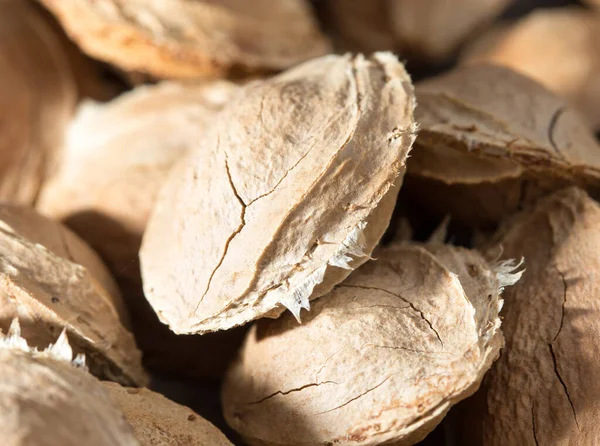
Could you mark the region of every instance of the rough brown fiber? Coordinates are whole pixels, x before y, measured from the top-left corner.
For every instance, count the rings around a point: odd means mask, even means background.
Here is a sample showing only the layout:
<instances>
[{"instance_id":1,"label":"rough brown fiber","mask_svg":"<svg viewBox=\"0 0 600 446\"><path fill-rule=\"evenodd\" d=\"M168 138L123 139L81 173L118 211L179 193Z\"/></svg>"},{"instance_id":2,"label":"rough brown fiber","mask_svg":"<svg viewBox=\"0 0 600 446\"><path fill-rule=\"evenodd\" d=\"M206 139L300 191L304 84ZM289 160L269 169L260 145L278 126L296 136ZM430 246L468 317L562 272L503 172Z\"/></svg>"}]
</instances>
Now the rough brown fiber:
<instances>
[{"instance_id":1,"label":"rough brown fiber","mask_svg":"<svg viewBox=\"0 0 600 446\"><path fill-rule=\"evenodd\" d=\"M276 320L260 320L251 330L237 360L226 375L223 391L223 407L227 422L252 445L376 445L381 444L410 445L419 441L436 426L451 406L476 390L483 375L497 356L503 343L498 315L501 304L499 293L501 286L511 282L497 275L477 252L446 246L399 245L377 252L377 259L362 266L327 296L317 300L312 311L299 326L289 313Z\"/></svg>"},{"instance_id":2,"label":"rough brown fiber","mask_svg":"<svg viewBox=\"0 0 600 446\"><path fill-rule=\"evenodd\" d=\"M439 62L448 58L469 35L501 13L512 0L461 0L457 1L439 0L330 0L331 14L335 30L350 48L368 52L380 50L395 50L404 55L409 54L428 61Z\"/></svg>"},{"instance_id":3,"label":"rough brown fiber","mask_svg":"<svg viewBox=\"0 0 600 446\"><path fill-rule=\"evenodd\" d=\"M29 349L25 340L19 337L18 326L13 325L9 336L0 341L0 373L2 377L0 388L0 432L3 446L138 446L131 428L126 422L122 414L99 382L82 368L82 358L75 358L75 364L71 364L72 350L63 334L54 345L43 352L37 352Z\"/></svg>"},{"instance_id":4,"label":"rough brown fiber","mask_svg":"<svg viewBox=\"0 0 600 446\"><path fill-rule=\"evenodd\" d=\"M72 113L76 99L76 88L66 55L57 36L29 2L18 0L0 0L0 31L0 134L0 199L26 204L32 204L44 179L52 169L54 158L61 146L63 131Z\"/></svg>"},{"instance_id":5,"label":"rough brown fiber","mask_svg":"<svg viewBox=\"0 0 600 446\"><path fill-rule=\"evenodd\" d=\"M43 4L55 14L73 40L90 55L129 71L143 71L162 78L192 78L223 75L234 70L275 70L284 69L307 59L325 54L329 48L328 42L318 29L309 5L303 0L254 0L250 2L243 0L144 0L133 2L125 0L41 0Z\"/></svg>"},{"instance_id":6,"label":"rough brown fiber","mask_svg":"<svg viewBox=\"0 0 600 446\"><path fill-rule=\"evenodd\" d=\"M408 175L416 178L421 185L407 190L425 206L433 200L432 207L439 206L442 215L450 213L453 218L469 225L494 225L499 217L515 211L525 204L545 193L571 183L578 183L596 191L600 185L600 149L591 132L578 116L560 99L535 82L506 68L487 64L462 66L447 74L418 84L416 90L419 106L416 111L420 132L408 168ZM439 200L441 196L453 194L454 206ZM429 186L437 193L423 193Z\"/></svg>"},{"instance_id":7,"label":"rough brown fiber","mask_svg":"<svg viewBox=\"0 0 600 446\"><path fill-rule=\"evenodd\" d=\"M490 255L497 256L501 244L504 256L526 256L528 269L520 282L505 293L503 328L506 340L506 347L486 378L478 396L484 407L474 412L461 428L467 438L475 431L482 431L481 437L473 439L473 444L490 446L529 445L593 445L600 437L599 410L600 384L596 378L599 374L600 332L598 321L600 310L599 290L600 206L579 189L571 188L556 193L540 201L532 208L505 222L497 234L489 250Z\"/></svg>"},{"instance_id":8,"label":"rough brown fiber","mask_svg":"<svg viewBox=\"0 0 600 446\"><path fill-rule=\"evenodd\" d=\"M84 103L70 127L65 149L57 172L42 190L37 208L45 214L64 221L93 247L107 262L114 275L130 274L139 277L139 271L128 267L137 256L143 232L157 194L170 169L196 141L207 127L211 125L215 115L235 92L235 86L225 81L186 85L166 82L154 86L140 87L106 104Z\"/></svg>"},{"instance_id":9,"label":"rough brown fiber","mask_svg":"<svg viewBox=\"0 0 600 446\"><path fill-rule=\"evenodd\" d=\"M143 240L141 258L145 293L160 318L177 333L204 332L229 328L263 316L277 316L287 306L298 318L302 307L308 309L310 300L324 294L366 260L387 227L415 131L413 118L414 98L410 80L402 65L390 53L378 53L372 57L330 56L308 62L267 81L248 84L225 109L188 159L172 172L158 200Z\"/></svg>"},{"instance_id":10,"label":"rough brown fiber","mask_svg":"<svg viewBox=\"0 0 600 446\"><path fill-rule=\"evenodd\" d=\"M600 128L600 13L585 10L581 8L559 8L561 9L539 10L513 24L500 26L492 29L469 47L463 56L464 62L488 61L512 68L536 80L554 92L568 99L587 119L592 126Z\"/></svg>"},{"instance_id":11,"label":"rough brown fiber","mask_svg":"<svg viewBox=\"0 0 600 446\"><path fill-rule=\"evenodd\" d=\"M58 223L45 219L32 210L4 204L0 208L0 327L6 328L13 318L18 317L21 321L25 335L34 346L41 347L52 341L65 326L76 350L87 354L91 371L99 376L131 385L144 385L148 380L141 366L141 355L132 336L123 325L127 320L120 298L107 271L93 251L73 234Z\"/></svg>"},{"instance_id":12,"label":"rough brown fiber","mask_svg":"<svg viewBox=\"0 0 600 446\"><path fill-rule=\"evenodd\" d=\"M135 435L141 446L233 446L217 428L187 407L178 404L153 391L147 389L125 388L115 383L105 382L103 384L113 400L118 404L133 429Z\"/></svg>"}]
</instances>

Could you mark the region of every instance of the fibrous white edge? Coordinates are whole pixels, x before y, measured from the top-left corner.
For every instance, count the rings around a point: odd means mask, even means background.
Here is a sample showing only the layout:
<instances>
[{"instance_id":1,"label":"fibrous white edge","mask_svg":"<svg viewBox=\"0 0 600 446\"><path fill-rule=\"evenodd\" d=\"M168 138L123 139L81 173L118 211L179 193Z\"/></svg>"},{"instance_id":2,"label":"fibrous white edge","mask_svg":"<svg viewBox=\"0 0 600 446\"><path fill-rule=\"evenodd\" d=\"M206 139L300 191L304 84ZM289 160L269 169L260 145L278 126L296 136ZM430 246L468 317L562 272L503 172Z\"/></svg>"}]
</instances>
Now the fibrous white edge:
<instances>
[{"instance_id":1,"label":"fibrous white edge","mask_svg":"<svg viewBox=\"0 0 600 446\"><path fill-rule=\"evenodd\" d=\"M513 259L499 261L492 265L492 269L496 276L498 282L499 292L502 292L506 286L512 286L518 282L525 270L523 269L516 271L519 268L524 264L524 258L521 258L519 262Z\"/></svg>"},{"instance_id":2,"label":"fibrous white edge","mask_svg":"<svg viewBox=\"0 0 600 446\"><path fill-rule=\"evenodd\" d=\"M319 267L311 273L293 288L284 290L278 289L277 295L279 303L287 308L294 316L299 323L301 322L300 313L302 308L310 311L310 298L315 287L323 281L327 267L332 266L352 271L354 268L349 264L357 258L359 259L370 258L370 256L364 252L366 242L364 234L367 225L367 221L361 221L350 231L333 256L329 259L327 263Z\"/></svg>"},{"instance_id":3,"label":"fibrous white edge","mask_svg":"<svg viewBox=\"0 0 600 446\"><path fill-rule=\"evenodd\" d=\"M50 344L46 349L40 351L35 347L30 347L25 339L21 335L21 329L19 321L16 317L12 321L9 329L6 335L0 332L0 349L8 349L19 350L30 354L34 357L45 357L69 363L75 367L86 369L85 354L77 354L74 358L72 348L69 343L65 327L54 344Z\"/></svg>"}]
</instances>

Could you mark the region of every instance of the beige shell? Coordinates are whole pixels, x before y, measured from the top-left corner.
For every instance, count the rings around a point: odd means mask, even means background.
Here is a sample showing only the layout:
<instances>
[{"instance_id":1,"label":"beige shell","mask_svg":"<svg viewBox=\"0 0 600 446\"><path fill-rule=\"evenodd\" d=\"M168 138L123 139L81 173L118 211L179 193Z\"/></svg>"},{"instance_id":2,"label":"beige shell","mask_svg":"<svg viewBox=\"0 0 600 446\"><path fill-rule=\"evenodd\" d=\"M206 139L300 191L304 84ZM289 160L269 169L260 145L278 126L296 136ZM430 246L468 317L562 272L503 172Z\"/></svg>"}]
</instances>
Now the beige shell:
<instances>
[{"instance_id":1,"label":"beige shell","mask_svg":"<svg viewBox=\"0 0 600 446\"><path fill-rule=\"evenodd\" d=\"M325 54L329 48L328 42L318 29L309 4L304 0L254 0L250 2L243 0L139 0L134 2L127 0L40 0L44 5L55 14L69 35L89 55L111 63L128 71L142 71L161 78L192 78L233 74L237 71L274 70L284 69L307 59Z\"/></svg>"},{"instance_id":2,"label":"beige shell","mask_svg":"<svg viewBox=\"0 0 600 446\"><path fill-rule=\"evenodd\" d=\"M132 427L136 437L141 446L233 446L217 428L190 409L174 402L157 393L147 389L131 388L126 388L112 382L103 382L105 389L122 410L126 419Z\"/></svg>"},{"instance_id":3,"label":"beige shell","mask_svg":"<svg viewBox=\"0 0 600 446\"><path fill-rule=\"evenodd\" d=\"M24 334L34 346L41 347L52 341L63 328L67 329L76 351L86 353L91 371L98 376L132 385L143 385L148 381L141 365L141 355L130 332L125 327L128 321L121 298L109 274L96 255L85 243L64 227L37 214L32 209L2 204L0 210L0 327L6 328L13 318L18 317L21 321Z\"/></svg>"},{"instance_id":4,"label":"beige shell","mask_svg":"<svg viewBox=\"0 0 600 446\"><path fill-rule=\"evenodd\" d=\"M539 82L555 93L564 97L584 115L592 126L600 128L600 13L585 10L581 8L558 8L537 10L513 24L499 26L490 30L468 48L463 56L464 62L488 61L509 67L526 75Z\"/></svg>"},{"instance_id":5,"label":"beige shell","mask_svg":"<svg viewBox=\"0 0 600 446\"><path fill-rule=\"evenodd\" d=\"M102 256L114 274L139 276L139 271L130 265L137 256L143 233L157 194L171 167L194 145L206 127L210 126L216 114L235 92L235 85L224 81L188 85L165 82L154 86L140 87L106 104L88 102L81 106L76 117L70 126L66 146L57 172L43 188L37 206L44 214L62 220L89 243Z\"/></svg>"},{"instance_id":6,"label":"beige shell","mask_svg":"<svg viewBox=\"0 0 600 446\"><path fill-rule=\"evenodd\" d=\"M600 248L600 206L580 189L570 188L540 200L535 206L504 222L489 250L490 255L496 255L502 250L504 256L525 256L528 266L522 280L506 292L503 325L506 347L486 378L476 399L482 405L468 408L470 417L457 426L462 439L456 444L498 446L534 444L543 445L593 445L600 439L599 409L600 384L596 378L600 373L600 328L598 321L600 314L600 263L598 255Z\"/></svg>"},{"instance_id":7,"label":"beige shell","mask_svg":"<svg viewBox=\"0 0 600 446\"><path fill-rule=\"evenodd\" d=\"M276 320L261 320L251 329L238 359L231 367L225 379L222 398L225 418L251 445L411 445L423 439L441 420L452 405L474 392L503 344L498 314L501 306L500 288L517 280L519 275L497 275L479 254L464 249L445 246L400 245L377 252L377 259L361 267L327 296L316 301L313 310L299 326L289 313Z\"/></svg>"},{"instance_id":8,"label":"beige shell","mask_svg":"<svg viewBox=\"0 0 600 446\"><path fill-rule=\"evenodd\" d=\"M443 61L453 54L462 42L475 31L497 16L513 0L419 0L329 0L333 27L336 32L348 47L362 51L390 50L394 49L404 55L410 55L415 58L436 62Z\"/></svg>"},{"instance_id":9,"label":"beige shell","mask_svg":"<svg viewBox=\"0 0 600 446\"><path fill-rule=\"evenodd\" d=\"M308 62L267 81L248 84L224 110L220 118L206 134L191 157L174 170L160 196L143 239L141 258L145 294L162 321L178 333L206 332L229 328L263 316L278 316L287 306L298 319L301 308L309 309L309 301L327 292L367 259L387 227L415 131L413 117L414 99L411 82L402 65L390 53L379 53L368 59L358 56L328 56Z\"/></svg>"},{"instance_id":10,"label":"beige shell","mask_svg":"<svg viewBox=\"0 0 600 446\"><path fill-rule=\"evenodd\" d=\"M436 78L419 83L415 88L419 105L415 113L421 128L408 166L407 190L421 205L434 210L443 215L449 213L458 221L471 225L493 225L508 213L513 212L549 190L554 190L570 183L577 183L596 190L600 187L600 149L593 135L582 120L560 99L535 82L507 68L486 64L464 66Z\"/></svg>"},{"instance_id":11,"label":"beige shell","mask_svg":"<svg viewBox=\"0 0 600 446\"><path fill-rule=\"evenodd\" d=\"M138 446L133 432L120 411L99 382L82 368L85 361L78 356L72 364L72 351L63 332L56 343L43 352L33 351L19 334L18 323L14 322L7 336L0 339L0 373L2 380L0 387L0 432L3 446Z\"/></svg>"},{"instance_id":12,"label":"beige shell","mask_svg":"<svg viewBox=\"0 0 600 446\"><path fill-rule=\"evenodd\" d=\"M61 148L63 132L74 109L77 95L76 85L71 72L68 59L58 37L40 15L33 4L20 0L3 0L1 5L0 24L0 135L0 200L9 200L24 204L33 203L45 178L52 169L55 156Z\"/></svg>"}]
</instances>

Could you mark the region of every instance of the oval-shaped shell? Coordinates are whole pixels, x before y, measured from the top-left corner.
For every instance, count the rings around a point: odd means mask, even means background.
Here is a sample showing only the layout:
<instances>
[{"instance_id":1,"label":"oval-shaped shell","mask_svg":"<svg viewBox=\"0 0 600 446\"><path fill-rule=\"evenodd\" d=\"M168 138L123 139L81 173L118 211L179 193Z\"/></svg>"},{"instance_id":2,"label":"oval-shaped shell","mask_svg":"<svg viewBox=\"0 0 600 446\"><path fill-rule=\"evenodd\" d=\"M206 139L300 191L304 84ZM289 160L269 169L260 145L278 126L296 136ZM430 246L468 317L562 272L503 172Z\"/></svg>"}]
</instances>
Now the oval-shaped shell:
<instances>
[{"instance_id":1,"label":"oval-shaped shell","mask_svg":"<svg viewBox=\"0 0 600 446\"><path fill-rule=\"evenodd\" d=\"M341 37L343 44L359 51L395 50L404 55L409 55L414 58L434 62L442 62L452 55L466 38L502 12L512 0L456 0L451 2L444 0L330 0L330 13L334 31Z\"/></svg>"},{"instance_id":2,"label":"oval-shaped shell","mask_svg":"<svg viewBox=\"0 0 600 446\"><path fill-rule=\"evenodd\" d=\"M380 444L411 445L423 439L444 416L451 406L476 390L483 375L497 356L503 343L498 315L501 304L499 289L503 282L479 254L473 251L441 245L436 246L401 245L377 252L377 259L362 266L327 296L317 300L312 311L299 326L288 313L276 320L260 320L251 329L237 361L233 363L225 379L222 397L225 417L228 423L252 445L376 445Z\"/></svg>"},{"instance_id":3,"label":"oval-shaped shell","mask_svg":"<svg viewBox=\"0 0 600 446\"><path fill-rule=\"evenodd\" d=\"M166 446L170 445L193 446L234 446L219 430L209 422L201 417L189 408L176 403L153 391L143 388L127 388L111 382L103 382L105 389L122 410L126 419L132 427L136 437L141 446Z\"/></svg>"},{"instance_id":4,"label":"oval-shaped shell","mask_svg":"<svg viewBox=\"0 0 600 446\"><path fill-rule=\"evenodd\" d=\"M554 190L570 183L578 183L597 190L600 186L600 149L593 135L581 118L560 99L532 80L507 68L488 64L463 66L439 77L419 83L416 87L418 105L416 115L421 128L408 167L407 189L422 206L429 207L469 225L492 225L505 216L549 190Z\"/></svg>"},{"instance_id":5,"label":"oval-shaped shell","mask_svg":"<svg viewBox=\"0 0 600 446\"><path fill-rule=\"evenodd\" d=\"M537 10L513 24L507 24L493 28L467 48L462 57L465 62L487 61L509 67L530 77L557 94L564 97L585 116L590 124L597 129L600 125L600 52L597 48L600 44L600 13L578 8L557 8Z\"/></svg>"},{"instance_id":6,"label":"oval-shaped shell","mask_svg":"<svg viewBox=\"0 0 600 446\"><path fill-rule=\"evenodd\" d=\"M243 0L205 0L197 1L175 0L144 0L132 2L127 0L42 0L43 4L56 15L70 37L88 54L126 70L146 72L161 78L193 78L233 74L237 71L280 70L328 52L329 44L319 30L309 4L304 0L254 0L250 2Z\"/></svg>"},{"instance_id":7,"label":"oval-shaped shell","mask_svg":"<svg viewBox=\"0 0 600 446\"><path fill-rule=\"evenodd\" d=\"M77 368L69 362L60 359L51 354L36 354L2 346L0 350L0 373L2 377L2 384L0 388L0 429L3 446L82 446L138 446L131 428L124 419L123 415L98 380L81 368Z\"/></svg>"},{"instance_id":8,"label":"oval-shaped shell","mask_svg":"<svg viewBox=\"0 0 600 446\"><path fill-rule=\"evenodd\" d=\"M44 186L36 207L46 215L62 220L83 238L101 255L116 276L133 276L139 284L139 270L130 264L137 257L143 232L159 190L172 166L193 146L235 90L234 84L223 81L187 85L166 82L153 86L140 87L106 104L83 103L70 126L65 148L56 173Z\"/></svg>"},{"instance_id":9,"label":"oval-shaped shell","mask_svg":"<svg viewBox=\"0 0 600 446\"><path fill-rule=\"evenodd\" d=\"M225 109L190 157L172 172L160 196L143 239L141 258L145 294L162 321L179 333L205 332L229 328L266 315L276 317L287 306L298 318L302 307L308 309L310 300L324 294L366 260L387 227L414 135L412 84L402 65L390 53L378 53L372 57L330 56L308 62L268 81L248 84Z\"/></svg>"},{"instance_id":10,"label":"oval-shaped shell","mask_svg":"<svg viewBox=\"0 0 600 446\"><path fill-rule=\"evenodd\" d=\"M67 329L75 350L87 354L90 370L98 376L131 385L143 385L148 381L141 364L141 353L137 348L133 337L124 325L128 325L128 319L120 296L110 275L97 256L86 244L66 228L37 214L32 209L4 204L0 206L0 327L6 328L15 316L20 319L24 334L31 344L40 348L52 342L63 328Z\"/></svg>"},{"instance_id":11,"label":"oval-shaped shell","mask_svg":"<svg viewBox=\"0 0 600 446\"><path fill-rule=\"evenodd\" d=\"M506 446L531 444L554 445L595 444L600 437L599 408L600 384L596 378L600 373L598 358L600 354L600 259L600 206L582 190L571 188L556 193L539 201L535 206L504 222L488 249L490 255L525 256L528 268L520 282L506 291L503 315L503 330L507 345L486 377L476 398L460 409L465 418L453 426L459 431L455 444L467 445Z\"/></svg>"},{"instance_id":12,"label":"oval-shaped shell","mask_svg":"<svg viewBox=\"0 0 600 446\"><path fill-rule=\"evenodd\" d=\"M20 0L3 0L0 18L0 119L2 123L0 134L0 200L8 200L24 204L33 204L45 178L52 171L54 159L61 149L63 133L74 109L77 96L75 81L71 72L68 59L61 44L60 39L31 3Z\"/></svg>"}]
</instances>

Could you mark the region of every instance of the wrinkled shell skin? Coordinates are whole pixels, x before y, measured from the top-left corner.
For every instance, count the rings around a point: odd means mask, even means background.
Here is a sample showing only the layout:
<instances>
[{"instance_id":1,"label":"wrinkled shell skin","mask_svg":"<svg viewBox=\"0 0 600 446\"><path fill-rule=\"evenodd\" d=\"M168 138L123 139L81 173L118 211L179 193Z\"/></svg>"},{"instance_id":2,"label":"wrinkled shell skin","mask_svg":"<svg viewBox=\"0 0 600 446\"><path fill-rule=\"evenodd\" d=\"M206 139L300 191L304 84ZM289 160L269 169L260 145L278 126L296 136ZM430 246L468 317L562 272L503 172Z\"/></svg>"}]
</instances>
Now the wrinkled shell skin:
<instances>
[{"instance_id":1,"label":"wrinkled shell skin","mask_svg":"<svg viewBox=\"0 0 600 446\"><path fill-rule=\"evenodd\" d=\"M0 429L3 446L137 446L132 430L125 420L121 412L98 381L84 370L76 368L67 362L48 357L34 357L29 353L17 350L1 348L0 353L0 373L2 380L0 387Z\"/></svg>"},{"instance_id":2,"label":"wrinkled shell skin","mask_svg":"<svg viewBox=\"0 0 600 446\"><path fill-rule=\"evenodd\" d=\"M401 245L377 252L377 260L366 263L328 295L316 301L311 312L299 326L289 313L276 320L261 320L251 329L239 357L226 376L223 392L223 407L227 422L252 445L376 445L380 444L411 445L423 439L440 421L452 405L475 392L483 375L497 356L503 342L499 329L499 284L495 274L480 255L472 251L440 245L436 246Z\"/></svg>"},{"instance_id":3,"label":"wrinkled shell skin","mask_svg":"<svg viewBox=\"0 0 600 446\"><path fill-rule=\"evenodd\" d=\"M416 114L420 130L408 167L407 192L423 206L438 210L443 215L449 213L457 220L468 225L493 226L501 217L517 210L541 195L569 184L577 183L597 191L600 186L600 149L593 135L582 120L560 99L535 82L507 68L486 64L462 66L449 73L416 85L418 104ZM439 198L448 196L448 201Z\"/></svg>"},{"instance_id":4,"label":"wrinkled shell skin","mask_svg":"<svg viewBox=\"0 0 600 446\"><path fill-rule=\"evenodd\" d=\"M37 214L31 209L3 204L0 208L0 328L6 329L15 316L20 319L24 334L33 346L42 347L53 341L65 326L76 351L86 353L91 371L98 376L131 385L144 385L148 380L141 366L141 355L130 332L123 326L128 324L128 319L120 296L109 274L95 253L82 241L66 228Z\"/></svg>"},{"instance_id":5,"label":"wrinkled shell skin","mask_svg":"<svg viewBox=\"0 0 600 446\"><path fill-rule=\"evenodd\" d=\"M44 179L52 170L55 157L60 150L64 130L75 106L77 94L75 82L59 38L31 3L20 0L1 0L0 5L1 11L0 18L0 119L2 130L0 134L0 200L8 200L23 204L33 204Z\"/></svg>"},{"instance_id":6,"label":"wrinkled shell skin","mask_svg":"<svg viewBox=\"0 0 600 446\"><path fill-rule=\"evenodd\" d=\"M104 387L123 412L126 419L132 427L136 437L141 446L233 446L217 428L187 407L178 404L148 389L126 388L115 383L103 382Z\"/></svg>"},{"instance_id":7,"label":"wrinkled shell skin","mask_svg":"<svg viewBox=\"0 0 600 446\"><path fill-rule=\"evenodd\" d=\"M443 61L453 54L457 47L473 32L501 13L512 0L419 0L330 0L331 14L335 30L351 49L368 52L379 50L396 50L403 55L409 54L435 62Z\"/></svg>"},{"instance_id":8,"label":"wrinkled shell skin","mask_svg":"<svg viewBox=\"0 0 600 446\"><path fill-rule=\"evenodd\" d=\"M280 70L328 52L328 42L318 29L308 3L303 0L254 0L250 2L243 0L143 0L134 2L127 0L40 0L44 5L55 14L69 35L89 55L111 63L125 70L146 72L160 78L193 78L231 74L237 70Z\"/></svg>"},{"instance_id":9,"label":"wrinkled shell skin","mask_svg":"<svg viewBox=\"0 0 600 446\"><path fill-rule=\"evenodd\" d=\"M461 437L455 444L497 446L528 445L594 445L600 437L599 417L600 384L596 378L600 373L600 329L597 322L600 314L600 263L598 253L600 249L600 206L581 190L570 188L542 200L532 208L505 222L497 234L489 252L496 257L502 246L503 256L525 256L527 270L518 284L506 290L503 314L503 331L506 338L506 347L486 377L474 403L478 401L481 406L460 408L469 411L469 417L457 426Z\"/></svg>"},{"instance_id":10,"label":"wrinkled shell skin","mask_svg":"<svg viewBox=\"0 0 600 446\"><path fill-rule=\"evenodd\" d=\"M507 25L494 28L473 44L463 55L464 62L488 61L509 67L526 75L546 86L547 88L564 97L584 115L592 126L600 128L600 52L598 48L600 44L600 13L588 11L581 8L557 8L537 11L511 25Z\"/></svg>"},{"instance_id":11,"label":"wrinkled shell skin","mask_svg":"<svg viewBox=\"0 0 600 446\"><path fill-rule=\"evenodd\" d=\"M194 145L206 127L210 126L214 117L235 91L235 85L223 81L194 85L183 85L167 82L154 86L140 87L106 104L84 103L70 127L67 142L58 171L43 188L37 208L45 214L64 221L93 247L106 261L115 275L129 274L139 278L139 271L128 267L137 256L143 233L157 194L171 167Z\"/></svg>"},{"instance_id":12,"label":"wrinkled shell skin","mask_svg":"<svg viewBox=\"0 0 600 446\"><path fill-rule=\"evenodd\" d=\"M387 227L414 135L412 86L403 66L390 53L380 53L367 60L360 56L329 56L306 63L268 81L248 84L224 110L220 118L206 134L191 157L174 170L162 191L144 237L141 254L145 294L162 321L178 333L204 332L230 328L264 316L278 316L286 306L299 318L300 308L309 308L309 300L324 294L366 260Z\"/></svg>"}]
</instances>

